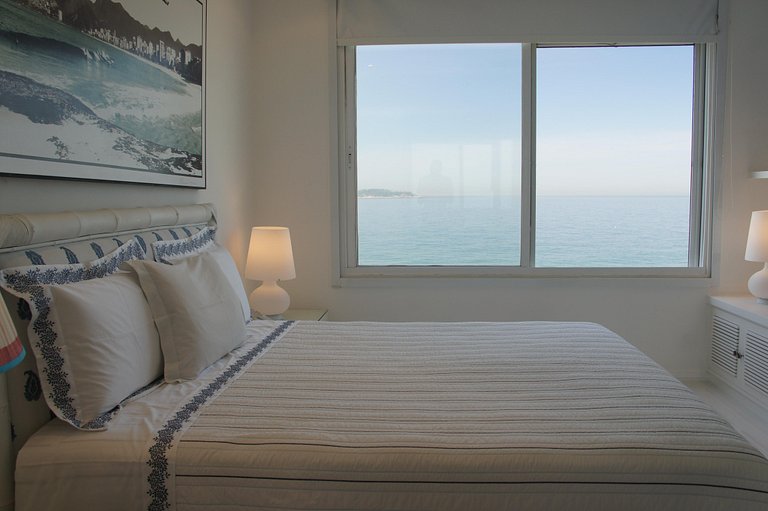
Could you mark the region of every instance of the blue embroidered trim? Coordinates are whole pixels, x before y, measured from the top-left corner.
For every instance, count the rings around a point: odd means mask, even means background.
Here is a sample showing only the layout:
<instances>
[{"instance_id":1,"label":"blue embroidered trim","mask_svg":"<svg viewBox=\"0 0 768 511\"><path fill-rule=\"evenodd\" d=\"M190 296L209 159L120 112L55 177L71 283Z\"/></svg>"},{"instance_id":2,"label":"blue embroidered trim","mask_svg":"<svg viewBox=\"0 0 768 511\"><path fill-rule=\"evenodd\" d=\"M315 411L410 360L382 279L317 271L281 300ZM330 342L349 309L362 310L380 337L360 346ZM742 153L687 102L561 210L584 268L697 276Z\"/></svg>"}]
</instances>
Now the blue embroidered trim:
<instances>
[{"instance_id":1,"label":"blue embroidered trim","mask_svg":"<svg viewBox=\"0 0 768 511\"><path fill-rule=\"evenodd\" d=\"M136 235L134 236L140 245L142 249L145 253L146 255L147 250L147 246L145 240L140 235Z\"/></svg>"},{"instance_id":2,"label":"blue embroidered trim","mask_svg":"<svg viewBox=\"0 0 768 511\"><path fill-rule=\"evenodd\" d=\"M285 321L278 326L260 342L244 354L224 370L211 382L194 396L170 418L153 439L154 443L149 449L149 459L147 463L151 470L147 478L149 489L146 493L152 498L148 507L149 511L161 511L169 508L167 483L169 478L167 453L173 443L176 434L180 432L185 423L209 401L217 392L221 390L243 370L272 343L278 339L295 321Z\"/></svg>"},{"instance_id":3,"label":"blue embroidered trim","mask_svg":"<svg viewBox=\"0 0 768 511\"><path fill-rule=\"evenodd\" d=\"M180 257L197 253L204 249L214 241L216 230L211 228L205 228L198 233L190 237L178 240L171 240L159 242L154 242L152 245L154 252L155 260L159 262L163 262Z\"/></svg>"},{"instance_id":4,"label":"blue embroidered trim","mask_svg":"<svg viewBox=\"0 0 768 511\"><path fill-rule=\"evenodd\" d=\"M104 257L104 252L100 245L96 242L92 242L90 245L93 250L95 254L98 258Z\"/></svg>"},{"instance_id":5,"label":"blue embroidered trim","mask_svg":"<svg viewBox=\"0 0 768 511\"><path fill-rule=\"evenodd\" d=\"M176 240L180 239L179 238L178 234L172 229L168 229L168 231L173 239Z\"/></svg>"},{"instance_id":6,"label":"blue embroidered trim","mask_svg":"<svg viewBox=\"0 0 768 511\"><path fill-rule=\"evenodd\" d=\"M44 260L41 255L34 251L30 250L26 251L25 250L25 254L32 264L37 265L41 265L45 264Z\"/></svg>"},{"instance_id":7,"label":"blue embroidered trim","mask_svg":"<svg viewBox=\"0 0 768 511\"><path fill-rule=\"evenodd\" d=\"M31 320L32 314L29 305L23 298L19 298L17 305L17 313L19 317L23 321L27 321Z\"/></svg>"},{"instance_id":8,"label":"blue embroidered trim","mask_svg":"<svg viewBox=\"0 0 768 511\"><path fill-rule=\"evenodd\" d=\"M42 395L42 390L39 378L35 372L31 370L28 370L23 373L27 376L24 387L24 396L27 401L35 401L39 400Z\"/></svg>"},{"instance_id":9,"label":"blue embroidered trim","mask_svg":"<svg viewBox=\"0 0 768 511\"><path fill-rule=\"evenodd\" d=\"M80 262L78 258L74 252L70 249L66 247L59 247L61 250L65 252L69 264L75 264Z\"/></svg>"},{"instance_id":10,"label":"blue embroidered trim","mask_svg":"<svg viewBox=\"0 0 768 511\"><path fill-rule=\"evenodd\" d=\"M183 227L181 228L189 238L191 236L194 234L186 227Z\"/></svg>"},{"instance_id":11,"label":"blue embroidered trim","mask_svg":"<svg viewBox=\"0 0 768 511\"><path fill-rule=\"evenodd\" d=\"M51 308L50 294L46 292L44 285L73 283L102 277L114 273L123 262L134 259L144 259L144 254L138 243L126 243L122 249L101 260L97 260L87 265L81 264L65 266L39 267L32 267L4 273L5 285L16 293L23 294L38 313L30 325L39 338L35 346L39 351L44 362L42 370L50 389L49 404L57 410L60 417L80 429L103 429L117 410L109 411L86 423L82 423L77 417L77 411L73 405L73 399L70 395L71 388L65 366L65 361L56 342L57 334L54 328L54 321L50 318Z\"/></svg>"}]
</instances>

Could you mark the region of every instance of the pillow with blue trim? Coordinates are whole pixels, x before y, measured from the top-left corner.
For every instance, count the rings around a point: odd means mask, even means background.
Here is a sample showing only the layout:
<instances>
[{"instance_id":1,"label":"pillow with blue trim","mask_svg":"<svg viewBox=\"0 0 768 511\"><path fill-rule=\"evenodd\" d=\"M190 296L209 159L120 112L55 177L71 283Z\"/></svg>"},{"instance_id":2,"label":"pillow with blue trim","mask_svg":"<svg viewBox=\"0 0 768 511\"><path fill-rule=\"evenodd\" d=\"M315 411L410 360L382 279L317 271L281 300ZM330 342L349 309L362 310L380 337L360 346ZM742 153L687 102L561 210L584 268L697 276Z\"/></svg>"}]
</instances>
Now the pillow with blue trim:
<instances>
[{"instance_id":1,"label":"pillow with blue trim","mask_svg":"<svg viewBox=\"0 0 768 511\"><path fill-rule=\"evenodd\" d=\"M210 227L206 227L189 237L180 239L156 241L151 244L155 262L168 262L180 258L194 255L211 248L214 244L216 229Z\"/></svg>"},{"instance_id":2,"label":"pillow with blue trim","mask_svg":"<svg viewBox=\"0 0 768 511\"><path fill-rule=\"evenodd\" d=\"M187 238L176 240L158 241L151 243L155 261L170 264L176 264L182 259L205 252L211 254L220 268L238 298L243 313L245 324L251 320L251 314L250 305L238 270L234 261L228 251L214 241L215 230L207 227L194 235Z\"/></svg>"},{"instance_id":3,"label":"pillow with blue trim","mask_svg":"<svg viewBox=\"0 0 768 511\"><path fill-rule=\"evenodd\" d=\"M28 331L29 341L40 371L43 394L50 409L61 419L79 429L88 430L103 430L114 416L123 400L142 391L162 376L163 361L158 332L154 324L151 311L134 272L120 270L121 265L127 261L144 259L144 251L134 238L106 256L86 263L26 266L0 270L0 286L28 302L32 316Z\"/></svg>"}]
</instances>

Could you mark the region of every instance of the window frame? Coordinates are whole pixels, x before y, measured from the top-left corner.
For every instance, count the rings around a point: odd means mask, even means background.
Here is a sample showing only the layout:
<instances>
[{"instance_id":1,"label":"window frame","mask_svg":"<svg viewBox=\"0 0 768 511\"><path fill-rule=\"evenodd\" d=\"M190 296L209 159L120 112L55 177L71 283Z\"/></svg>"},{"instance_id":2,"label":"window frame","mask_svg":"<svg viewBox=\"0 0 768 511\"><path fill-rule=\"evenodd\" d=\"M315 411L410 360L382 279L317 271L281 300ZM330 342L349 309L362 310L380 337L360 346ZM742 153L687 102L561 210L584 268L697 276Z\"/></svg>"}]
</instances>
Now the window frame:
<instances>
[{"instance_id":1,"label":"window frame","mask_svg":"<svg viewBox=\"0 0 768 511\"><path fill-rule=\"evenodd\" d=\"M711 261L714 169L715 163L715 121L717 117L715 96L716 70L716 43L684 43L694 48L693 120L692 125L688 267L537 267L533 265L535 260L536 176L535 168L536 132L536 48L565 47L675 46L682 43L560 44L522 43L521 187L520 266L452 266L444 265L426 266L412 265L362 266L358 264L357 213L356 100L356 45L337 47L338 84L338 197L336 213L338 217L338 243L336 280L369 278L468 277L482 278L593 277L638 278L707 278L711 277Z\"/></svg>"}]
</instances>

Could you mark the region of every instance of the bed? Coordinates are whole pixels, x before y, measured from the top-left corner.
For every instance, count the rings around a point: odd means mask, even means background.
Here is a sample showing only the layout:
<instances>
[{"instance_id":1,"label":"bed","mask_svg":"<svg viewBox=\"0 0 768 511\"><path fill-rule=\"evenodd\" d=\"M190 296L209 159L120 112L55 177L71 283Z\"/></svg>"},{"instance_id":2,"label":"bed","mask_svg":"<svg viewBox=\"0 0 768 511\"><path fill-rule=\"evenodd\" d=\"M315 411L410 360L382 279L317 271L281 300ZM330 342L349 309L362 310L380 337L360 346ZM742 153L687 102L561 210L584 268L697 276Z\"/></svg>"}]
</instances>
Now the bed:
<instances>
[{"instance_id":1,"label":"bed","mask_svg":"<svg viewBox=\"0 0 768 511\"><path fill-rule=\"evenodd\" d=\"M44 360L9 375L9 396L19 449L15 475L17 509L259 509L410 510L433 509L670 509L768 509L768 461L717 414L668 373L617 334L593 323L533 322L501 323L400 323L252 320L231 335L244 337L222 356L198 365L192 378L166 360L162 377L138 388L102 414L67 413L67 402L45 377L57 368ZM210 250L216 223L212 206L204 205L166 211L152 226L138 225L71 237L51 234L46 251L27 239L0 253L5 300L11 310L18 308L18 289L9 291L9 277L33 245L45 264L71 247L102 240L144 237L145 257L166 257L194 279L196 254ZM40 373L42 394L58 418L24 409L41 403L17 399L28 383L25 372ZM156 207L91 215L152 217ZM127 261L138 272L160 266ZM237 300L229 300L227 310L244 315ZM143 288L153 316L153 292ZM163 324L155 320L163 344ZM124 258L134 249L120 247Z\"/></svg>"}]
</instances>

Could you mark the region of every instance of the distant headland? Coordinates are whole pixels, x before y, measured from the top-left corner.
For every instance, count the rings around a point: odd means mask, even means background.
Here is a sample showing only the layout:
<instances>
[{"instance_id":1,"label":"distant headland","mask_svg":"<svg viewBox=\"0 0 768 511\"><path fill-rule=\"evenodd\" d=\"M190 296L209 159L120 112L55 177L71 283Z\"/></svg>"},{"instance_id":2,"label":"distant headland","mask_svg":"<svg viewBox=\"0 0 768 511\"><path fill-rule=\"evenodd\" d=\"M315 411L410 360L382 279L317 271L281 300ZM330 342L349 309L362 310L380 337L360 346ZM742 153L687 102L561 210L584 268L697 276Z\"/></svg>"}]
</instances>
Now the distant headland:
<instances>
[{"instance_id":1,"label":"distant headland","mask_svg":"<svg viewBox=\"0 0 768 511\"><path fill-rule=\"evenodd\" d=\"M358 198L409 198L416 197L416 195L410 192L402 191L395 191L387 189L374 188L372 189L364 189L358 190Z\"/></svg>"}]
</instances>

